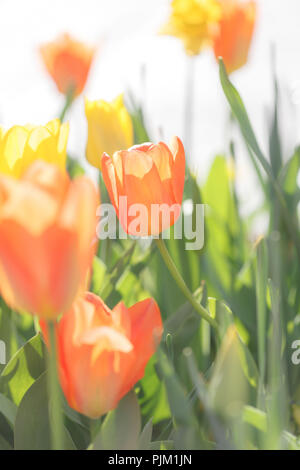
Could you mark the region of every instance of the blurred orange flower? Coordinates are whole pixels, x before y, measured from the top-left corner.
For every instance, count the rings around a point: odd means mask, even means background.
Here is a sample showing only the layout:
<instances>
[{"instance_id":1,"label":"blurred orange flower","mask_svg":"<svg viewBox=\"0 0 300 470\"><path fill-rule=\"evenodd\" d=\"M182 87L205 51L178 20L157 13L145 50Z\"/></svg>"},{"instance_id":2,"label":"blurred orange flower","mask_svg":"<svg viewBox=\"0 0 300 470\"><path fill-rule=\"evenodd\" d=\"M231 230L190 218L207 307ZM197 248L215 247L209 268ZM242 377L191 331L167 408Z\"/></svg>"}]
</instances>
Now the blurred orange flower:
<instances>
[{"instance_id":1,"label":"blurred orange flower","mask_svg":"<svg viewBox=\"0 0 300 470\"><path fill-rule=\"evenodd\" d=\"M58 354L58 364L60 379L63 391L70 406L79 412L92 418L97 418L117 406L118 401L143 377L146 364L154 353L162 334L162 322L159 308L153 299L147 299L140 302L127 309L121 301L113 310L109 309L99 297L91 293L86 293L84 297L78 298L69 311L64 315L56 326ZM40 322L45 339L48 344L47 323Z\"/></svg>"},{"instance_id":2,"label":"blurred orange flower","mask_svg":"<svg viewBox=\"0 0 300 470\"><path fill-rule=\"evenodd\" d=\"M40 49L41 54L46 67L49 73L53 79L59 91L66 95L71 93L75 96L79 95L83 90L86 83L91 65L95 52L95 48L89 47L85 44L78 41L72 38L66 33L52 42L43 45Z\"/></svg>"},{"instance_id":3,"label":"blurred orange flower","mask_svg":"<svg viewBox=\"0 0 300 470\"><path fill-rule=\"evenodd\" d=\"M222 8L222 16L219 25L219 30L214 41L214 52L217 59L221 56L225 64L228 73L231 73L246 64L254 30L256 15L256 1L241 2L240 0L219 0Z\"/></svg>"},{"instance_id":4,"label":"blurred orange flower","mask_svg":"<svg viewBox=\"0 0 300 470\"><path fill-rule=\"evenodd\" d=\"M36 160L19 180L4 175L0 175L0 291L6 301L12 308L38 315L46 319L53 319L69 308L78 292L86 289L86 279L95 249L96 213L98 202L97 192L92 182L84 177L70 181L66 172L62 172L57 166L49 164L41 160Z\"/></svg>"},{"instance_id":5,"label":"blurred orange flower","mask_svg":"<svg viewBox=\"0 0 300 470\"><path fill-rule=\"evenodd\" d=\"M128 150L115 152L112 158L104 152L102 159L102 170L104 182L123 228L128 234L138 236L157 235L174 224L180 214L183 193L185 174L185 154L182 142L178 137L174 137L171 144L170 149L163 141L156 145L148 143L132 147ZM136 213L140 211L140 223L136 223ZM169 218L167 213L169 210Z\"/></svg>"}]
</instances>

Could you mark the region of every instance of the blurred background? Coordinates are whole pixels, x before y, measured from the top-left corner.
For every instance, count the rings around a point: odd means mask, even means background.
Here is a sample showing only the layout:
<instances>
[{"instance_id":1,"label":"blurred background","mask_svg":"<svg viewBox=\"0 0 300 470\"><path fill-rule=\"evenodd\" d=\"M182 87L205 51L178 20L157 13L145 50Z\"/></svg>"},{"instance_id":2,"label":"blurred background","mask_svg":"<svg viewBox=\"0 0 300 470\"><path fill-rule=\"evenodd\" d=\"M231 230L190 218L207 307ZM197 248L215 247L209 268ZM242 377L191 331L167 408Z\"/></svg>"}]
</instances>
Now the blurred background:
<instances>
[{"instance_id":1,"label":"blurred background","mask_svg":"<svg viewBox=\"0 0 300 470\"><path fill-rule=\"evenodd\" d=\"M168 16L170 0L43 0L0 0L0 51L1 63L0 86L0 123L6 127L16 124L43 124L60 113L64 100L59 94L44 68L38 50L41 44L53 39L62 32L68 32L80 40L98 46L98 52L84 94L91 99L112 99L122 91L131 91L144 108L147 127L153 140L163 138L168 141L174 134L184 138L184 108L188 58L184 52L181 41L156 34ZM247 65L232 75L232 79L243 97L256 133L263 148L267 150L267 132L274 93L271 69L271 46L275 45L278 80L280 84L281 126L283 130L284 154L286 159L291 156L293 148L300 142L300 43L299 39L300 9L300 0L258 0L258 19L249 61ZM217 66L212 53L208 50L195 59L195 86L193 116L193 142L190 161L200 180L204 179L214 155L228 150L229 134L229 109L220 86ZM238 162L236 172L238 188L242 201L242 209L246 212L253 209L259 197L255 177L243 145L238 142L237 149ZM94 170L85 163L86 123L84 112L84 97L79 97L69 116L71 127L68 151L82 162L92 175Z\"/></svg>"}]
</instances>

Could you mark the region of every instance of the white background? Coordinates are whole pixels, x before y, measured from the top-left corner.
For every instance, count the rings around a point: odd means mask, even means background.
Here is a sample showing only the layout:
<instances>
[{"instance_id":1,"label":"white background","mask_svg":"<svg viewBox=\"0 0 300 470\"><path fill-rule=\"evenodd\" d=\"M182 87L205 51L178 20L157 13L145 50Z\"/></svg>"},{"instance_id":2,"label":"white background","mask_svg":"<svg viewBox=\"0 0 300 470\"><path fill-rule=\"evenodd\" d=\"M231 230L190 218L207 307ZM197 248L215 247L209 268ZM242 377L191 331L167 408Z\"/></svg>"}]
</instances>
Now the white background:
<instances>
[{"instance_id":1,"label":"white background","mask_svg":"<svg viewBox=\"0 0 300 470\"><path fill-rule=\"evenodd\" d=\"M181 42L175 39L158 35L157 31L168 16L169 0L0 0L0 123L7 127L14 124L42 124L58 114L64 102L45 71L38 52L39 45L66 31L82 40L100 46L85 92L86 96L95 99L112 99L121 91L131 89L145 106L149 128L154 140L159 138L159 128L167 140L175 134L183 138L184 104L184 88L186 73L186 59ZM266 142L267 118L273 95L270 67L270 48L273 43L277 51L277 66L284 106L281 115L285 144L285 158L289 157L294 146L300 142L299 108L300 100L300 0L258 0L258 20L249 64L231 77L243 97L262 147L267 150ZM201 179L205 176L214 154L224 151L226 142L228 109L219 84L217 67L211 52L207 51L197 58L195 79L196 85L194 108L194 135L192 164ZM239 187L245 210L249 209L257 199L257 185L242 146L238 146L239 163L237 173ZM83 161L86 138L83 97L78 99L70 118L71 126L69 149ZM146 74L145 89L140 88L141 66L145 66Z\"/></svg>"}]
</instances>

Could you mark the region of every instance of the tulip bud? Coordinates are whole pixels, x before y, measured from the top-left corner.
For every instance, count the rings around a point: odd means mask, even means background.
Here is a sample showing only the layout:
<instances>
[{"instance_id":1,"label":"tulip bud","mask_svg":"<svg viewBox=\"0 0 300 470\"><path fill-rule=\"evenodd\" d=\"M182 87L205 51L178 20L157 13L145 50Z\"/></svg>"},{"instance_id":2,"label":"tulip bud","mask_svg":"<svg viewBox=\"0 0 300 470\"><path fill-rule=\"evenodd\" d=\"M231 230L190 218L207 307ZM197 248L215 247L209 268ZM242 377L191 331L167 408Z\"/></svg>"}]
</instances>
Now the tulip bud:
<instances>
[{"instance_id":1,"label":"tulip bud","mask_svg":"<svg viewBox=\"0 0 300 470\"><path fill-rule=\"evenodd\" d=\"M66 33L54 41L44 45L40 49L40 51L45 65L50 75L54 81L59 91L66 95L72 92L73 96L79 95L83 90L85 86L95 52L95 49L88 46L72 38Z\"/></svg>"},{"instance_id":2,"label":"tulip bud","mask_svg":"<svg viewBox=\"0 0 300 470\"><path fill-rule=\"evenodd\" d=\"M169 148L163 141L156 145L149 143L133 147L128 150L115 152L112 158L104 152L102 159L102 170L104 182L121 224L126 233L137 236L157 235L174 224L180 215L185 175L185 153L182 143L179 138L175 136Z\"/></svg>"},{"instance_id":3,"label":"tulip bud","mask_svg":"<svg viewBox=\"0 0 300 470\"><path fill-rule=\"evenodd\" d=\"M101 157L104 152L112 154L116 151L133 146L133 127L131 118L123 102L123 95L120 95L110 103L102 100L94 101L90 101L86 99L85 105L85 109L88 125L88 137L86 151L87 160L95 167L101 169Z\"/></svg>"}]
</instances>

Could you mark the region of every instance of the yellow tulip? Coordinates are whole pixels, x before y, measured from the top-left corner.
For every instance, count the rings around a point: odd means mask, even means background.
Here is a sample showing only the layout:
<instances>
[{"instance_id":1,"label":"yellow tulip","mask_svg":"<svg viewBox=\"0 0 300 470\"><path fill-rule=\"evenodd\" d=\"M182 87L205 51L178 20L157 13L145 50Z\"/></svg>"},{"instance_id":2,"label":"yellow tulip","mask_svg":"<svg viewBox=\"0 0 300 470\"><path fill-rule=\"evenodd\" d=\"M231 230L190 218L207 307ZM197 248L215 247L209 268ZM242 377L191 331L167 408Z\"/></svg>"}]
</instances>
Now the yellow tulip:
<instances>
[{"instance_id":1,"label":"yellow tulip","mask_svg":"<svg viewBox=\"0 0 300 470\"><path fill-rule=\"evenodd\" d=\"M186 51L190 55L196 55L200 53L202 49L208 45L212 44L213 38L216 32L221 14L221 9L217 0L173 0L171 5L172 11L168 21L161 31L162 34L174 36L182 40Z\"/></svg>"},{"instance_id":2,"label":"yellow tulip","mask_svg":"<svg viewBox=\"0 0 300 470\"><path fill-rule=\"evenodd\" d=\"M66 151L69 128L68 123L61 124L59 119L55 119L43 126L33 126L29 125L23 126L15 125L6 131L0 126L0 173L8 175L16 178L20 178L31 164L36 160L42 160L56 165L60 168L64 170L66 166Z\"/></svg>"},{"instance_id":3,"label":"yellow tulip","mask_svg":"<svg viewBox=\"0 0 300 470\"><path fill-rule=\"evenodd\" d=\"M133 127L131 118L123 102L123 95L121 94L116 99L111 102L106 102L102 100L94 101L85 100L85 112L88 124L88 137L86 151L86 155L88 162L97 168L101 169L101 158L104 152L113 155L115 151L126 149L132 146L134 142L133 135Z\"/></svg>"}]
</instances>

